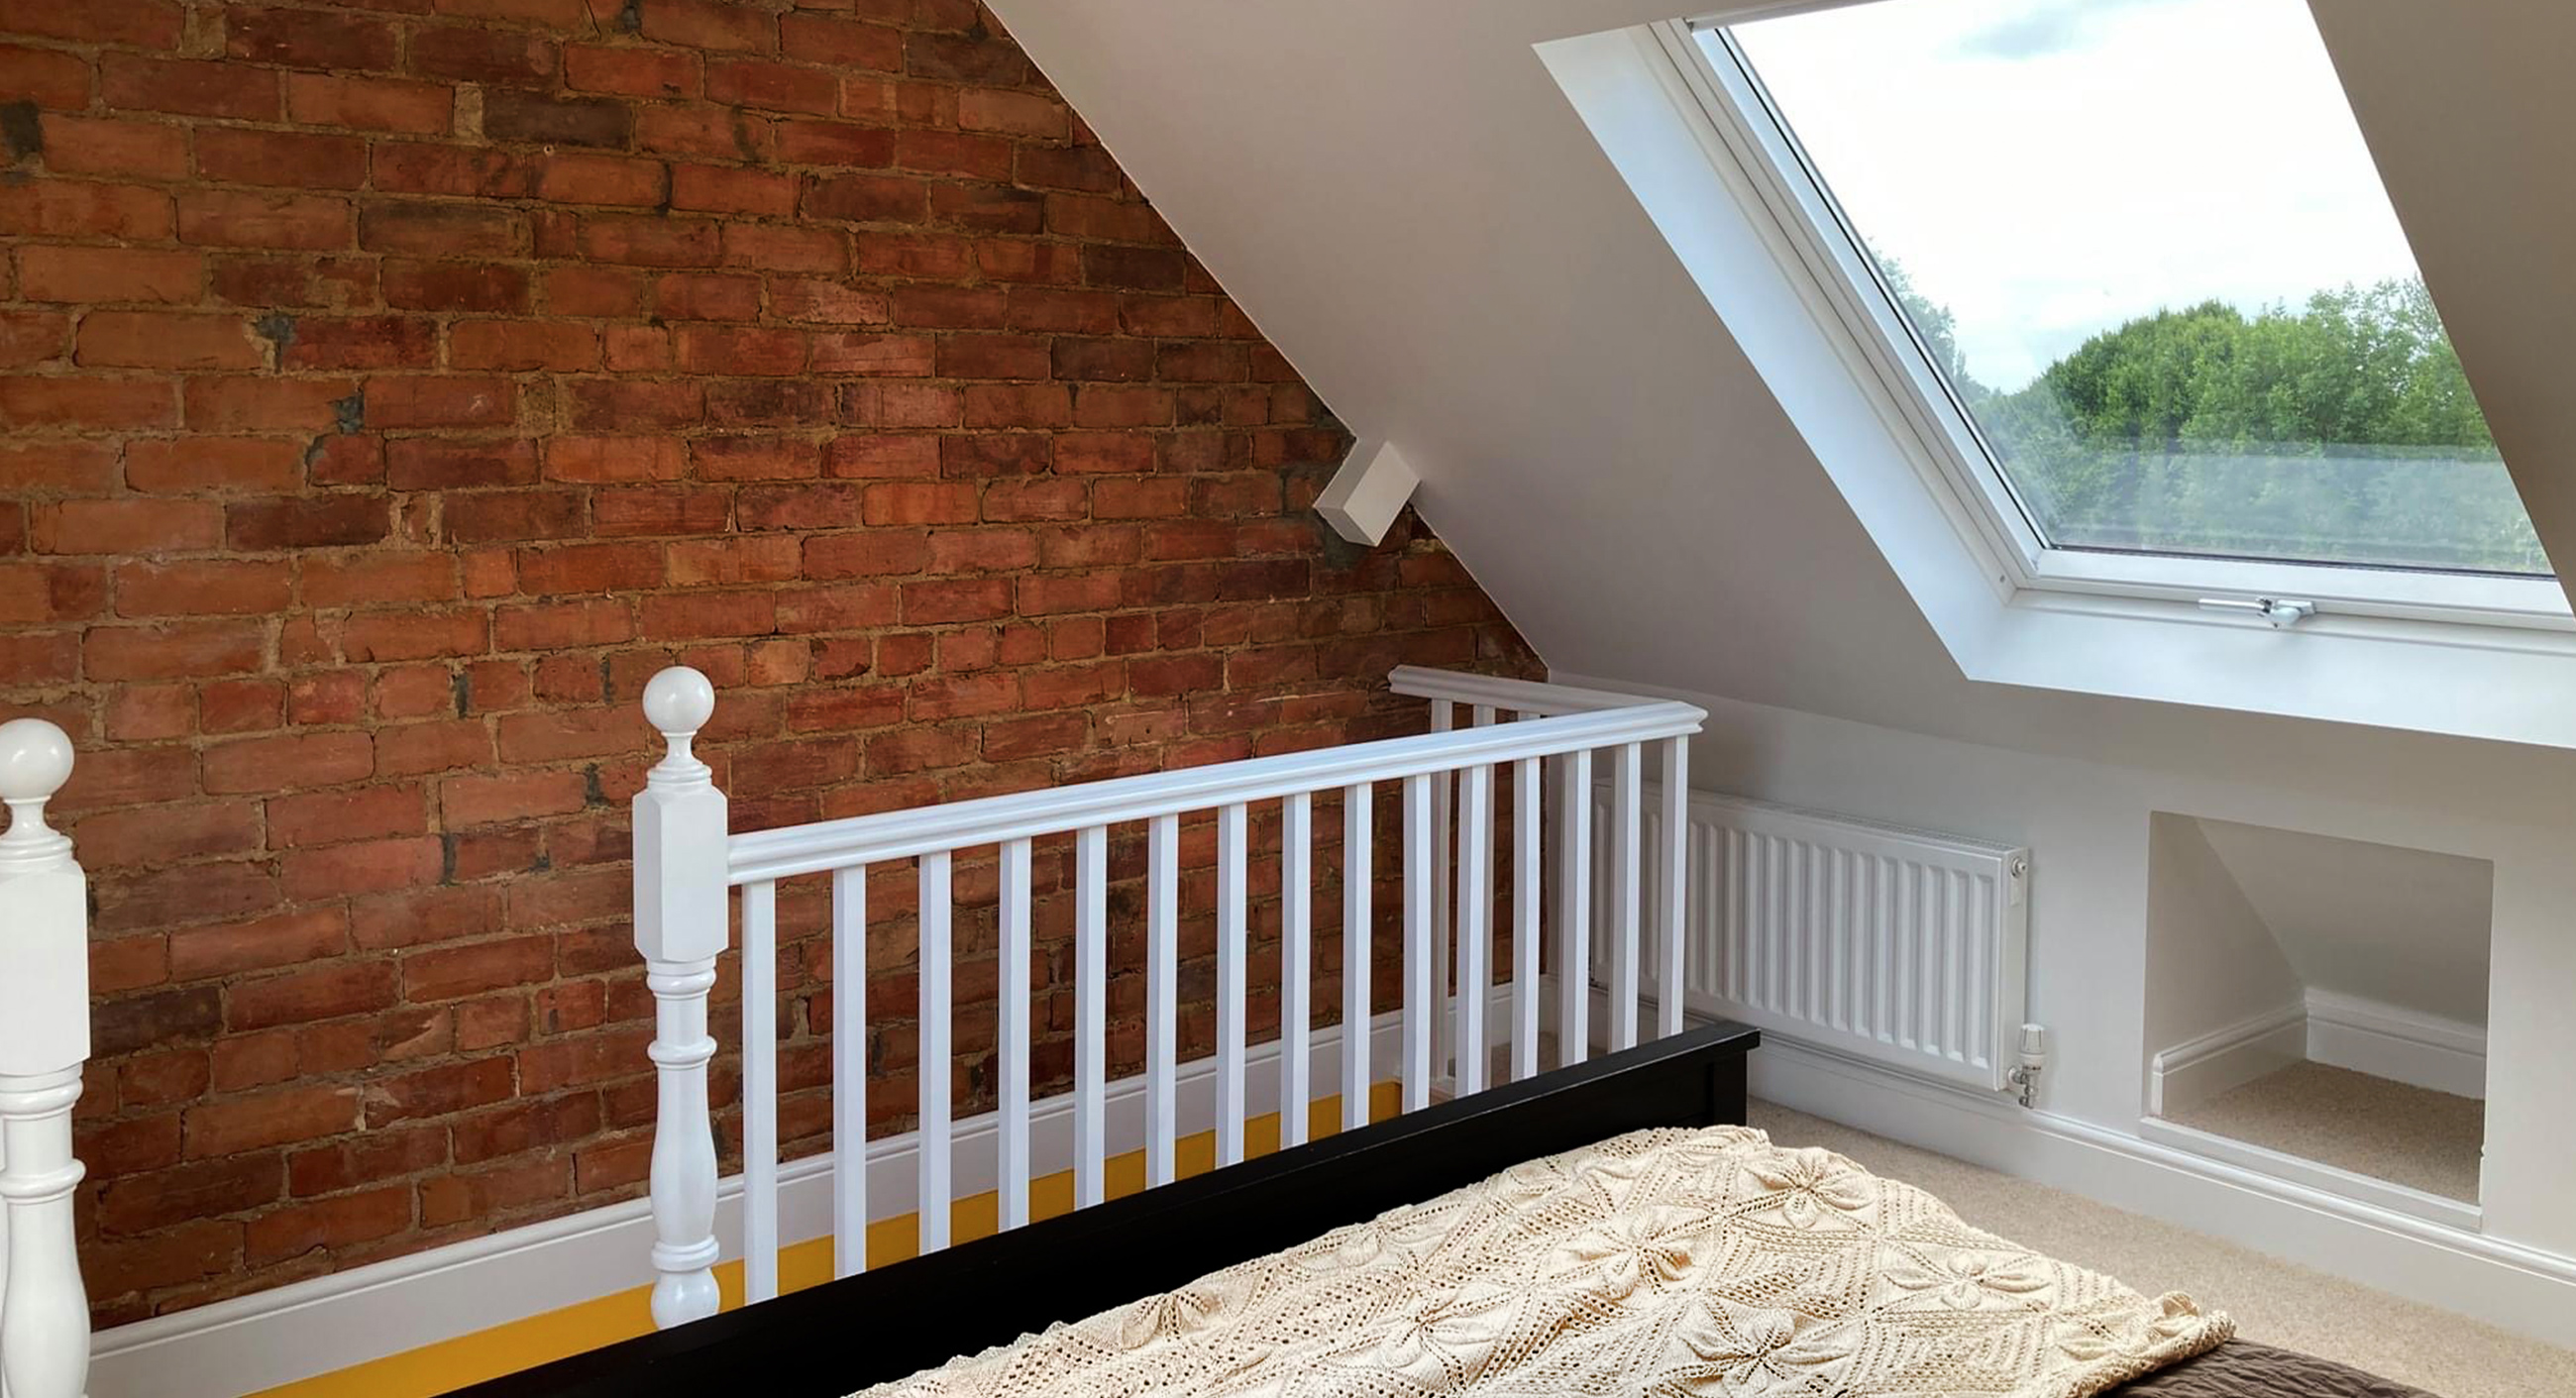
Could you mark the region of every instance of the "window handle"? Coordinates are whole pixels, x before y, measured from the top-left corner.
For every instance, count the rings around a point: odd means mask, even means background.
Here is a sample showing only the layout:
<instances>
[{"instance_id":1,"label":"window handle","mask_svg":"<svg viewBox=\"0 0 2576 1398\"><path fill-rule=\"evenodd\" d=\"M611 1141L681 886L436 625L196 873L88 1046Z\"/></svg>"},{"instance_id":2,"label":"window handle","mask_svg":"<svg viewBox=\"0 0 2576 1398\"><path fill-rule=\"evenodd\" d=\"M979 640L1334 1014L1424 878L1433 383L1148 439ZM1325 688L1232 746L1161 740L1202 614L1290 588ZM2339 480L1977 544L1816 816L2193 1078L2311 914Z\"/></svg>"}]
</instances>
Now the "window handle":
<instances>
[{"instance_id":1,"label":"window handle","mask_svg":"<svg viewBox=\"0 0 2576 1398\"><path fill-rule=\"evenodd\" d=\"M2316 614L2317 608L2313 602L2305 600L2265 598L2240 599L2232 598L2201 598L2198 605L2203 611L2242 613L2259 617L2276 629L2286 628Z\"/></svg>"}]
</instances>

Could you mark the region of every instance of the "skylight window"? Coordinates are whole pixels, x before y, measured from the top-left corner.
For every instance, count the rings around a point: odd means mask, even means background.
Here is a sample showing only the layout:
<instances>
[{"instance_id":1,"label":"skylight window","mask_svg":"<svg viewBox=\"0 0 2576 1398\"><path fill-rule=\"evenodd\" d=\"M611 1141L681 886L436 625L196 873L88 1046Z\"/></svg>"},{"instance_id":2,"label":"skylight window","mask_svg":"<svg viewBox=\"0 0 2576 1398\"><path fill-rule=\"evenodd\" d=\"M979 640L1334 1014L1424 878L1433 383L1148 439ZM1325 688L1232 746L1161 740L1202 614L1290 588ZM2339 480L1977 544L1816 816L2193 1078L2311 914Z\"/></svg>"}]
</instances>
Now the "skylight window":
<instances>
[{"instance_id":1,"label":"skylight window","mask_svg":"<svg viewBox=\"0 0 2576 1398\"><path fill-rule=\"evenodd\" d=\"M2229 560L2508 577L2547 576L2551 570L2448 341L2304 0L1883 0L1699 30L1702 49L1791 185L1873 313L2002 531L2040 572L2111 579L2132 559ZM2147 562L2144 580L2188 587L2192 573Z\"/></svg>"}]
</instances>

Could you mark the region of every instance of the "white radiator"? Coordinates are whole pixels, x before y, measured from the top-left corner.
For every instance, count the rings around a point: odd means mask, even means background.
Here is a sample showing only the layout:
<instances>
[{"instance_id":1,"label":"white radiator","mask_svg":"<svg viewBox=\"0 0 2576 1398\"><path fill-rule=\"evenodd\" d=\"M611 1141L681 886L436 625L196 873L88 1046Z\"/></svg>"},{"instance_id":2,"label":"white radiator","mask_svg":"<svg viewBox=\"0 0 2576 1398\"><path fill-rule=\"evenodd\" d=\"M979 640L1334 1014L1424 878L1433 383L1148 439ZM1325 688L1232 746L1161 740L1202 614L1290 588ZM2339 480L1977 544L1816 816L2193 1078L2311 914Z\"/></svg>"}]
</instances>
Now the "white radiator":
<instances>
[{"instance_id":1,"label":"white radiator","mask_svg":"<svg viewBox=\"0 0 2576 1398\"><path fill-rule=\"evenodd\" d=\"M1753 1024L1766 1033L1941 1080L1988 1090L2005 1090L2024 1016L2029 864L2028 850L1706 793L1692 794L1685 978L1688 1008ZM1659 803L1645 800L1644 887L1657 886ZM1655 985L1660 938L1656 910L1648 899L1640 982ZM1593 925L1605 925L1608 887L1607 840L1599 842ZM1606 974L1607 956L1594 940L1595 982ZM1606 793L1595 793L1596 827L1608 816Z\"/></svg>"}]
</instances>

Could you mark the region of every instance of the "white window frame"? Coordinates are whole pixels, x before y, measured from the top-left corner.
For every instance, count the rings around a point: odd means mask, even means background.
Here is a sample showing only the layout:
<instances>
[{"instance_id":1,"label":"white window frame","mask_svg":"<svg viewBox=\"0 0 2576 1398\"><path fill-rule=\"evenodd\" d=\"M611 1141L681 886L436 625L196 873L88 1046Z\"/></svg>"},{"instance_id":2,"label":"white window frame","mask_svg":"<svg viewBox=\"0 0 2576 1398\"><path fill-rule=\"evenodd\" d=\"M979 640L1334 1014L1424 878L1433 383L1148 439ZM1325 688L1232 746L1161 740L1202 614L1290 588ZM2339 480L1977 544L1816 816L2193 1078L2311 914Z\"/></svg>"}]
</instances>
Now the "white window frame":
<instances>
[{"instance_id":1,"label":"white window frame","mask_svg":"<svg viewBox=\"0 0 2576 1398\"><path fill-rule=\"evenodd\" d=\"M2050 594L2195 606L2204 599L2294 598L2349 618L2576 631L2566 591L2550 578L2051 547L2033 529L2025 508L1835 203L1730 38L1718 38L1740 60L1732 66L1710 60L1697 33L1809 6L1759 2L1649 27L1712 131L1747 178L1763 219L1799 265L1844 358L1858 368L1891 419L1904 424L1912 464L2007 602L2044 603Z\"/></svg>"}]
</instances>

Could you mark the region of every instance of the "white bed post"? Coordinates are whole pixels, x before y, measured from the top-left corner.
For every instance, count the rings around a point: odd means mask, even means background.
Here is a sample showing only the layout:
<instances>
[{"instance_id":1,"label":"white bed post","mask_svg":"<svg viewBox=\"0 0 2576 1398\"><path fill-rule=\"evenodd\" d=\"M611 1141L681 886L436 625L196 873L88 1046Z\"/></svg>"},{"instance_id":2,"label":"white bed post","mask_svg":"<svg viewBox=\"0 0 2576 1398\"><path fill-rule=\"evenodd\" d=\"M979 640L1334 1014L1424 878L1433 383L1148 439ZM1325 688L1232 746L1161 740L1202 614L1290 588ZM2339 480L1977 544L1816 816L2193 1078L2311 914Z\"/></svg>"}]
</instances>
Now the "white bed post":
<instances>
[{"instance_id":1,"label":"white bed post","mask_svg":"<svg viewBox=\"0 0 2576 1398\"><path fill-rule=\"evenodd\" d=\"M666 752L633 802L634 932L657 1006L656 1037L649 1050L660 1080L649 1193L656 1230L651 1312L658 1329L714 1315L720 1299L712 1268L719 1253L714 1231L718 1161L709 1112L707 1068L717 1048L708 1031L708 997L715 979L715 960L728 944L728 799L711 782L710 769L693 755L690 742L712 715L715 692L706 677L692 668L674 667L659 672L645 688L645 715L666 741Z\"/></svg>"},{"instance_id":2,"label":"white bed post","mask_svg":"<svg viewBox=\"0 0 2576 1398\"><path fill-rule=\"evenodd\" d=\"M0 797L10 810L10 824L0 839L0 1141L0 1320L0 1389L12 1398L78 1398L85 1391L90 1355L89 1313L75 1248L73 1192L84 1172L73 1154L71 1116L91 1047L85 879L66 837L47 827L43 809L73 770L73 744L59 728L43 720L19 719L0 726Z\"/></svg>"}]
</instances>

